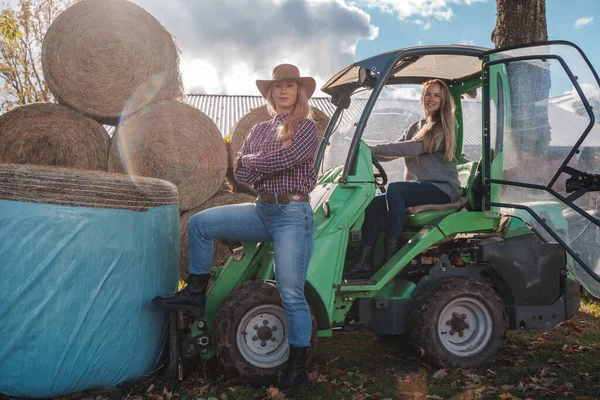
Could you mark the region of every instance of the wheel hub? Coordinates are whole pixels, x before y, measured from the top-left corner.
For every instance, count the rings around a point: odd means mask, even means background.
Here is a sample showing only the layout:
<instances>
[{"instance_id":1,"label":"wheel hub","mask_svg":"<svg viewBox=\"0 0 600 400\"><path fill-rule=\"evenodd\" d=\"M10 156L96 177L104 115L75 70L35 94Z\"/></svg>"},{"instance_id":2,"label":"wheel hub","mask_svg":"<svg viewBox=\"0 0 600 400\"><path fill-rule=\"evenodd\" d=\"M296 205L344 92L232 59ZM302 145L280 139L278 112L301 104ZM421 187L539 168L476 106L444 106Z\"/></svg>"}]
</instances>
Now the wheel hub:
<instances>
[{"instance_id":1,"label":"wheel hub","mask_svg":"<svg viewBox=\"0 0 600 400\"><path fill-rule=\"evenodd\" d=\"M258 306L246 313L240 322L237 338L238 349L244 358L253 365L263 368L268 368L277 366L283 363L287 358L287 336L285 322L285 312L281 306L267 304Z\"/></svg>"},{"instance_id":2,"label":"wheel hub","mask_svg":"<svg viewBox=\"0 0 600 400\"><path fill-rule=\"evenodd\" d=\"M486 347L491 338L493 330L493 325L491 315L486 306L480 301L471 297L460 297L450 302L442 311L438 320L438 335L443 346L450 352L458 356L467 357L476 354Z\"/></svg>"},{"instance_id":3,"label":"wheel hub","mask_svg":"<svg viewBox=\"0 0 600 400\"><path fill-rule=\"evenodd\" d=\"M263 326L258 329L257 334L258 339L262 341L270 340L273 336L273 332L271 328L267 326Z\"/></svg>"}]
</instances>

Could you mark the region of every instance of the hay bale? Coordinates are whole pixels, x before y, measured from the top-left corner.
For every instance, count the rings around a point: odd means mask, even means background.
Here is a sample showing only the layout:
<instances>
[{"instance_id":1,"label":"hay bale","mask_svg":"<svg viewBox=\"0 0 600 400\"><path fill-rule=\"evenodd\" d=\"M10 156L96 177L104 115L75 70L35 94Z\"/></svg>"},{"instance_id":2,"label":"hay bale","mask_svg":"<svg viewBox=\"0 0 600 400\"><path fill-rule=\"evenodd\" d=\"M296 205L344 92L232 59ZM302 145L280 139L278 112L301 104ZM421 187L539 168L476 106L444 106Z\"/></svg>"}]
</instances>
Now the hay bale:
<instances>
[{"instance_id":1,"label":"hay bale","mask_svg":"<svg viewBox=\"0 0 600 400\"><path fill-rule=\"evenodd\" d=\"M122 0L84 0L71 6L58 16L47 31L42 48L42 63L44 76L50 90L58 102L69 106L106 124L116 125L122 110L134 91L138 88L138 95L134 102L128 106L128 112L135 112L151 101L180 98L182 94L178 50L171 35L155 18L140 7L130 2Z\"/></svg>"},{"instance_id":2,"label":"hay bale","mask_svg":"<svg viewBox=\"0 0 600 400\"><path fill-rule=\"evenodd\" d=\"M228 160L230 168L238 152L240 151L244 141L249 134L253 126L261 122L267 121L272 118L267 109L267 105L263 105L252 110L246 114L238 121L234 125L231 129L228 135L229 142L228 153ZM316 124L319 136L322 138L330 119L326 114L314 106L310 106L313 120ZM232 175L227 177L229 182L236 190L244 192L253 191L249 186L236 182Z\"/></svg>"},{"instance_id":3,"label":"hay bale","mask_svg":"<svg viewBox=\"0 0 600 400\"><path fill-rule=\"evenodd\" d=\"M122 119L111 141L107 168L112 172L124 172L134 175L158 178L172 182L178 187L180 213L189 210L203 203L214 195L222 186L227 167L227 156L224 141L216 125L202 111L183 103L170 100L150 105L140 112Z\"/></svg>"},{"instance_id":4,"label":"hay bale","mask_svg":"<svg viewBox=\"0 0 600 400\"><path fill-rule=\"evenodd\" d=\"M81 169L98 170L107 170L107 158L110 138L107 132L99 123L72 110L67 107L55 104L37 103L16 108L0 116L0 163L29 164L59 166Z\"/></svg>"},{"instance_id":5,"label":"hay bale","mask_svg":"<svg viewBox=\"0 0 600 400\"><path fill-rule=\"evenodd\" d=\"M187 278L188 274L188 266L189 262L188 251L188 221L194 215L209 208L225 205L233 204L252 203L255 201L255 197L251 195L242 193L236 193L229 191L221 191L200 206L181 214L180 221L180 240L181 252L180 277ZM230 252L229 247L220 240L214 240L213 262L213 266L219 265L222 261Z\"/></svg>"},{"instance_id":6,"label":"hay bale","mask_svg":"<svg viewBox=\"0 0 600 400\"><path fill-rule=\"evenodd\" d=\"M103 208L120 209L138 211L145 211L153 207L176 204L178 199L176 187L171 183L156 179L139 177L134 178L123 175L97 171L86 171L60 167L8 164L0 164L0 200L5 200L60 205L78 207Z\"/></svg>"}]
</instances>

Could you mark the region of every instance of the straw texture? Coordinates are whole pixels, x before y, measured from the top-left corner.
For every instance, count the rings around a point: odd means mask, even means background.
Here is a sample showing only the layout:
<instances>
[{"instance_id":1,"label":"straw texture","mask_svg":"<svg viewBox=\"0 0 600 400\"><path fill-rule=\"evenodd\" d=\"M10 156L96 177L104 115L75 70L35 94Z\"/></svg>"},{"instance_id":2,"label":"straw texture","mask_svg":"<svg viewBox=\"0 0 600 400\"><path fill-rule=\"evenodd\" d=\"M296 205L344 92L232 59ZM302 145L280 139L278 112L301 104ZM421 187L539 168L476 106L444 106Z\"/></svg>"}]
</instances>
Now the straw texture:
<instances>
[{"instance_id":1,"label":"straw texture","mask_svg":"<svg viewBox=\"0 0 600 400\"><path fill-rule=\"evenodd\" d=\"M137 177L133 179L124 175L93 171L88 171L57 167L9 164L0 164L0 200L7 200L81 207L122 209L137 211L145 211L153 207L176 204L178 200L176 187L170 183L156 179Z\"/></svg>"},{"instance_id":2,"label":"straw texture","mask_svg":"<svg viewBox=\"0 0 600 400\"><path fill-rule=\"evenodd\" d=\"M101 170L107 171L107 160L110 137L106 131L99 123L72 110L67 107L55 104L37 103L16 108L0 116L0 163L47 165L68 167L80 169Z\"/></svg>"},{"instance_id":3,"label":"straw texture","mask_svg":"<svg viewBox=\"0 0 600 400\"><path fill-rule=\"evenodd\" d=\"M50 90L59 103L64 104L105 124L116 125L125 104L136 90L140 92L136 99L137 105L129 104L128 111L135 111L151 101L182 98L182 88L179 70L179 52L169 32L152 16L140 7L126 0L83 0L71 6L57 17L48 30L42 46L42 63L44 76Z\"/></svg>"},{"instance_id":4,"label":"straw texture","mask_svg":"<svg viewBox=\"0 0 600 400\"><path fill-rule=\"evenodd\" d=\"M152 177L170 181L178 187L180 212L184 212L198 206L210 198L222 187L227 167L227 155L224 141L216 125L203 113L197 109L186 104L175 101L164 101L150 105L141 111L121 120L116 132L111 139L108 166L109 171L125 173L132 175Z\"/></svg>"}]
</instances>

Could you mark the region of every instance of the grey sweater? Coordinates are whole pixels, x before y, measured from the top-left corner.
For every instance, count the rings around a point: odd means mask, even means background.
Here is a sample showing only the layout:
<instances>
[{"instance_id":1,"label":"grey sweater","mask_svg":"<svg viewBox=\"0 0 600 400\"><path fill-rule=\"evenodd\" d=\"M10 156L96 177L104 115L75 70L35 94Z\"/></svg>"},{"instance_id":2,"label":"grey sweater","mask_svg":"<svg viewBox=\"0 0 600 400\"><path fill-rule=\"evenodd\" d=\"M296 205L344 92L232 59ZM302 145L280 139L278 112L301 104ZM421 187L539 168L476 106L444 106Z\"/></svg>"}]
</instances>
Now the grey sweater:
<instances>
[{"instance_id":1,"label":"grey sweater","mask_svg":"<svg viewBox=\"0 0 600 400\"><path fill-rule=\"evenodd\" d=\"M372 152L373 157L379 161L390 161L400 157L404 157L405 169L405 181L429 182L435 185L447 194L451 198L451 202L455 201L462 195L462 191L458 177L456 160L448 161L444 159L445 145L445 141L442 141L434 152L425 154L423 142L411 140L426 122L424 118L410 125L403 135L396 141L391 143L369 146Z\"/></svg>"}]
</instances>

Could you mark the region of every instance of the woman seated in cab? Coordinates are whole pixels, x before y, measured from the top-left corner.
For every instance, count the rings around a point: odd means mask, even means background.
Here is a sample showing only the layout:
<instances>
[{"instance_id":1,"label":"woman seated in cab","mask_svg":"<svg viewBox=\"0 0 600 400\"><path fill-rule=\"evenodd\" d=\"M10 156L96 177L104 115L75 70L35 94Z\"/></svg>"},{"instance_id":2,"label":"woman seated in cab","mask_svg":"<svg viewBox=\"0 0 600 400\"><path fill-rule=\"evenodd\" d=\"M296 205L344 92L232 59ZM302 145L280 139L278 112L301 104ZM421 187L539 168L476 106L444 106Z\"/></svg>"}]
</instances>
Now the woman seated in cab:
<instances>
[{"instance_id":1,"label":"woman seated in cab","mask_svg":"<svg viewBox=\"0 0 600 400\"><path fill-rule=\"evenodd\" d=\"M447 85L441 80L434 79L424 83L421 98L421 104L425 117L411 124L401 137L395 142L370 146L373 157L379 161L391 161L402 156L405 164L405 181L390 183L385 194L376 196L365 211L365 219L362 229L362 238L359 254L355 262L344 275L349 278L362 278L371 276L374 270L373 263L373 252L380 230L379 215L387 213L387 234L384 259L388 260L404 243L402 236L405 227L406 207L428 204L444 204L454 202L460 198L462 191L458 178L455 154L455 140L454 103Z\"/></svg>"}]
</instances>

